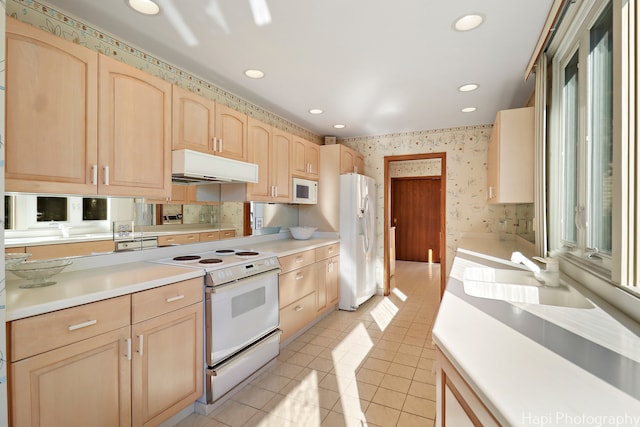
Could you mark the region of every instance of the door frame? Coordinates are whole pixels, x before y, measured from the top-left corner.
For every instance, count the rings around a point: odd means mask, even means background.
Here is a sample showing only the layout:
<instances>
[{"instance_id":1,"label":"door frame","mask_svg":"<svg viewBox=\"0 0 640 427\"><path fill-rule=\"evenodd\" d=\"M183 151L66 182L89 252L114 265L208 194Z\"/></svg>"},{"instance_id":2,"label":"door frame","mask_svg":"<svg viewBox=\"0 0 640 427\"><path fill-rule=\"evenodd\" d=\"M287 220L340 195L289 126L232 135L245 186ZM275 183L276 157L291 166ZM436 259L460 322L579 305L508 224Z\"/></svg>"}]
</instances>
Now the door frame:
<instances>
[{"instance_id":1,"label":"door frame","mask_svg":"<svg viewBox=\"0 0 640 427\"><path fill-rule=\"evenodd\" d=\"M440 252L441 256L440 292L442 298L446 283L445 273L446 269L446 153L440 152L438 153L427 153L406 155L384 156L384 218L383 222L384 236L384 295L389 295L390 291L389 244L389 229L391 225L391 178L389 172L390 163L393 162L417 160L440 159L441 163L440 178L441 188L441 207Z\"/></svg>"}]
</instances>

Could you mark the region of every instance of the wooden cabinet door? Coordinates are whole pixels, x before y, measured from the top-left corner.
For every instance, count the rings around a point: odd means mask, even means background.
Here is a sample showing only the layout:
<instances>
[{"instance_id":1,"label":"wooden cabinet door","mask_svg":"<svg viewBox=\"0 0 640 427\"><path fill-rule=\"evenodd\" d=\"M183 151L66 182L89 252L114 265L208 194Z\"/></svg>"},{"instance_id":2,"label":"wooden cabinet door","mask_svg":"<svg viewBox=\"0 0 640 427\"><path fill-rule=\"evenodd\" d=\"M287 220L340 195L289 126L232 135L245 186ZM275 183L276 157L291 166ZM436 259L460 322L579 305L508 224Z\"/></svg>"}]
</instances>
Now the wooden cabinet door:
<instances>
[{"instance_id":1,"label":"wooden cabinet door","mask_svg":"<svg viewBox=\"0 0 640 427\"><path fill-rule=\"evenodd\" d=\"M315 179L319 179L320 157L320 146L311 142L307 142L306 152L306 156L309 167L307 174L308 178Z\"/></svg>"},{"instance_id":2,"label":"wooden cabinet door","mask_svg":"<svg viewBox=\"0 0 640 427\"><path fill-rule=\"evenodd\" d=\"M316 311L321 312L338 302L339 296L338 290L339 274L339 256L320 261L316 265L317 277L316 300Z\"/></svg>"},{"instance_id":3,"label":"wooden cabinet door","mask_svg":"<svg viewBox=\"0 0 640 427\"><path fill-rule=\"evenodd\" d=\"M339 299L339 269L340 267L339 256L335 256L329 260L329 264L327 268L326 283L326 297L328 305L332 305L337 303Z\"/></svg>"},{"instance_id":4,"label":"wooden cabinet door","mask_svg":"<svg viewBox=\"0 0 640 427\"><path fill-rule=\"evenodd\" d=\"M132 362L132 417L134 426L157 425L186 407L202 395L203 389L204 360L203 345L203 303L197 303L139 323L132 326L133 351Z\"/></svg>"},{"instance_id":5,"label":"wooden cabinet door","mask_svg":"<svg viewBox=\"0 0 640 427\"><path fill-rule=\"evenodd\" d=\"M172 144L173 149L188 149L213 154L213 145L215 118L215 102L205 98L187 90L174 85L172 99L173 107L172 112L173 116L172 123L172 129L173 133Z\"/></svg>"},{"instance_id":6,"label":"wooden cabinet door","mask_svg":"<svg viewBox=\"0 0 640 427\"><path fill-rule=\"evenodd\" d=\"M292 193L291 189L292 185L290 166L290 161L291 135L285 132L274 129L271 153L271 184L274 188L274 192L272 201L277 202L290 202L292 198Z\"/></svg>"},{"instance_id":7,"label":"wooden cabinet door","mask_svg":"<svg viewBox=\"0 0 640 427\"><path fill-rule=\"evenodd\" d=\"M55 426L66 427L103 426L131 426L131 397L130 376L131 364L127 357L127 342L131 328L127 326L110 332L50 351L10 364L11 384L12 425L17 426Z\"/></svg>"},{"instance_id":8,"label":"wooden cabinet door","mask_svg":"<svg viewBox=\"0 0 640 427\"><path fill-rule=\"evenodd\" d=\"M119 196L139 196L155 198L171 197L171 84L165 81L109 57L99 55L99 117L98 128L99 166L99 194Z\"/></svg>"},{"instance_id":9,"label":"wooden cabinet door","mask_svg":"<svg viewBox=\"0 0 640 427\"><path fill-rule=\"evenodd\" d=\"M347 147L341 146L340 153L340 174L342 174L354 172L355 160L355 153Z\"/></svg>"},{"instance_id":10,"label":"wooden cabinet door","mask_svg":"<svg viewBox=\"0 0 640 427\"><path fill-rule=\"evenodd\" d=\"M487 151L487 200L491 202L498 198L499 190L499 165L500 161L499 148L499 129L500 125L499 120L499 115L498 115L492 131Z\"/></svg>"},{"instance_id":11,"label":"wooden cabinet door","mask_svg":"<svg viewBox=\"0 0 640 427\"><path fill-rule=\"evenodd\" d=\"M272 141L272 130L271 126L265 124L251 117L248 120L248 156L247 161L258 165L258 183L247 183L247 200L254 201L271 201L272 193L272 189L270 168L270 156Z\"/></svg>"},{"instance_id":12,"label":"wooden cabinet door","mask_svg":"<svg viewBox=\"0 0 640 427\"><path fill-rule=\"evenodd\" d=\"M93 168L97 166L97 53L11 18L6 17L6 104L5 189L9 191L18 191L44 193L96 194L97 188L93 182Z\"/></svg>"},{"instance_id":13,"label":"wooden cabinet door","mask_svg":"<svg viewBox=\"0 0 640 427\"><path fill-rule=\"evenodd\" d=\"M291 173L296 176L307 177L307 172L308 166L306 158L306 148L307 144L305 140L298 138L294 137L292 144L291 151Z\"/></svg>"},{"instance_id":14,"label":"wooden cabinet door","mask_svg":"<svg viewBox=\"0 0 640 427\"><path fill-rule=\"evenodd\" d=\"M216 141L214 141L214 146L215 154L224 157L242 161L247 161L247 116L222 104L216 104L216 120L215 125Z\"/></svg>"},{"instance_id":15,"label":"wooden cabinet door","mask_svg":"<svg viewBox=\"0 0 640 427\"><path fill-rule=\"evenodd\" d=\"M359 174L364 174L364 168L365 164L363 155L357 152L354 161L354 172L358 173Z\"/></svg>"}]
</instances>

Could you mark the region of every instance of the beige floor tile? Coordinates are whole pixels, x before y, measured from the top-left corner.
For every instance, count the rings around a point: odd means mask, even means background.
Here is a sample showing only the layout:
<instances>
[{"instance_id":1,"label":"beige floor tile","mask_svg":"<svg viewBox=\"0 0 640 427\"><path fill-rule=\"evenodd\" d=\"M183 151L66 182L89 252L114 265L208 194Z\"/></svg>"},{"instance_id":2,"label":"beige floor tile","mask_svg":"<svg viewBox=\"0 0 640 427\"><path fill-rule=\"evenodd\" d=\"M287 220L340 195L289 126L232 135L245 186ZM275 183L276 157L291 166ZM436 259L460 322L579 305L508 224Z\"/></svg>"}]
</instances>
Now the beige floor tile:
<instances>
[{"instance_id":1,"label":"beige floor tile","mask_svg":"<svg viewBox=\"0 0 640 427\"><path fill-rule=\"evenodd\" d=\"M366 368L362 368L358 370L356 376L356 380L360 383L365 383L374 385L379 386L385 374L381 372Z\"/></svg>"},{"instance_id":2,"label":"beige floor tile","mask_svg":"<svg viewBox=\"0 0 640 427\"><path fill-rule=\"evenodd\" d=\"M361 367L374 370L381 372L386 373L390 366L391 362L379 359L369 357L364 361L364 363Z\"/></svg>"},{"instance_id":3,"label":"beige floor tile","mask_svg":"<svg viewBox=\"0 0 640 427\"><path fill-rule=\"evenodd\" d=\"M423 351L423 347L419 346L415 346L404 343L398 347L398 353L412 355L420 357Z\"/></svg>"},{"instance_id":4,"label":"beige floor tile","mask_svg":"<svg viewBox=\"0 0 640 427\"><path fill-rule=\"evenodd\" d=\"M371 384L361 383L354 381L347 388L341 395L346 395L351 397L355 397L360 399L365 400L370 402L375 394L378 388L377 386Z\"/></svg>"},{"instance_id":5,"label":"beige floor tile","mask_svg":"<svg viewBox=\"0 0 640 427\"><path fill-rule=\"evenodd\" d=\"M286 362L283 362L276 365L269 370L272 374L283 376L289 378L294 378L303 370L302 366Z\"/></svg>"},{"instance_id":6,"label":"beige floor tile","mask_svg":"<svg viewBox=\"0 0 640 427\"><path fill-rule=\"evenodd\" d=\"M428 399L434 401L436 400L436 391L435 387L431 384L416 381L412 381L411 385L409 389L408 394L414 396L425 399Z\"/></svg>"},{"instance_id":7,"label":"beige floor tile","mask_svg":"<svg viewBox=\"0 0 640 427\"><path fill-rule=\"evenodd\" d=\"M240 427L244 424L258 412L258 410L250 406L232 400L228 400L209 416L210 417L231 427Z\"/></svg>"},{"instance_id":8,"label":"beige floor tile","mask_svg":"<svg viewBox=\"0 0 640 427\"><path fill-rule=\"evenodd\" d=\"M417 367L421 369L426 369L424 370L432 371L434 366L434 361L435 360L422 357L419 360Z\"/></svg>"},{"instance_id":9,"label":"beige floor tile","mask_svg":"<svg viewBox=\"0 0 640 427\"><path fill-rule=\"evenodd\" d=\"M297 352L286 360L288 361L286 362L302 366L307 366L314 358L315 357L310 355Z\"/></svg>"},{"instance_id":10,"label":"beige floor tile","mask_svg":"<svg viewBox=\"0 0 640 427\"><path fill-rule=\"evenodd\" d=\"M368 408L365 414L367 421L370 425L374 424L383 427L394 427L399 419L400 411L389 407L376 404L377 403L372 403Z\"/></svg>"},{"instance_id":11,"label":"beige floor tile","mask_svg":"<svg viewBox=\"0 0 640 427\"><path fill-rule=\"evenodd\" d=\"M416 373L414 375L413 380L430 384L435 385L436 378L435 373L430 370L418 369L416 369Z\"/></svg>"},{"instance_id":12,"label":"beige floor tile","mask_svg":"<svg viewBox=\"0 0 640 427\"><path fill-rule=\"evenodd\" d=\"M404 393L379 387L377 390L371 402L377 404L390 407L396 409L401 410L404 404L407 395Z\"/></svg>"},{"instance_id":13,"label":"beige floor tile","mask_svg":"<svg viewBox=\"0 0 640 427\"><path fill-rule=\"evenodd\" d=\"M322 336L315 336L308 342L311 344L316 345L322 347L328 347L332 344L333 344L334 340L333 338Z\"/></svg>"},{"instance_id":14,"label":"beige floor tile","mask_svg":"<svg viewBox=\"0 0 640 427\"><path fill-rule=\"evenodd\" d=\"M340 398L334 405L332 411L340 413L345 415L350 418L363 418L366 410L370 404L370 401L358 398L357 397L344 394L340 396Z\"/></svg>"},{"instance_id":15,"label":"beige floor tile","mask_svg":"<svg viewBox=\"0 0 640 427\"><path fill-rule=\"evenodd\" d=\"M323 421L321 425L323 427L361 427L367 424L363 424L364 419L365 421L364 415L360 418L351 417L347 415L340 413L332 411L327 416Z\"/></svg>"},{"instance_id":16,"label":"beige floor tile","mask_svg":"<svg viewBox=\"0 0 640 427\"><path fill-rule=\"evenodd\" d=\"M408 354L398 353L394 358L393 363L397 363L413 367L417 367L420 359L419 356L410 355Z\"/></svg>"},{"instance_id":17,"label":"beige floor tile","mask_svg":"<svg viewBox=\"0 0 640 427\"><path fill-rule=\"evenodd\" d=\"M246 386L232 397L232 400L252 407L258 409L263 408L274 396L276 393L259 387L257 387L250 384Z\"/></svg>"},{"instance_id":18,"label":"beige floor tile","mask_svg":"<svg viewBox=\"0 0 640 427\"><path fill-rule=\"evenodd\" d=\"M392 363L388 369L387 374L395 376L409 379L413 379L416 369L410 366L399 364L394 364Z\"/></svg>"},{"instance_id":19,"label":"beige floor tile","mask_svg":"<svg viewBox=\"0 0 640 427\"><path fill-rule=\"evenodd\" d=\"M427 399L423 399L412 395L408 395L405 400L403 408L402 407L403 412L406 412L426 418L435 419L436 406L435 402Z\"/></svg>"},{"instance_id":20,"label":"beige floor tile","mask_svg":"<svg viewBox=\"0 0 640 427\"><path fill-rule=\"evenodd\" d=\"M369 357L371 357L387 361L393 361L397 353L396 349L397 349L397 345L395 349L382 349L377 347L373 349L369 352Z\"/></svg>"},{"instance_id":21,"label":"beige floor tile","mask_svg":"<svg viewBox=\"0 0 640 427\"><path fill-rule=\"evenodd\" d=\"M324 351L324 347L316 345L309 343L306 344L306 345L299 350L297 351L300 353L307 354L312 356L315 358L323 349Z\"/></svg>"},{"instance_id":22,"label":"beige floor tile","mask_svg":"<svg viewBox=\"0 0 640 427\"><path fill-rule=\"evenodd\" d=\"M412 414L405 412L401 412L397 425L397 427L433 427L434 420L422 417Z\"/></svg>"},{"instance_id":23,"label":"beige floor tile","mask_svg":"<svg viewBox=\"0 0 640 427\"><path fill-rule=\"evenodd\" d=\"M380 387L400 392L406 394L409 389L411 384L411 380L404 378L391 375L385 374L382 381L379 385Z\"/></svg>"},{"instance_id":24,"label":"beige floor tile","mask_svg":"<svg viewBox=\"0 0 640 427\"><path fill-rule=\"evenodd\" d=\"M174 427L228 427L228 425L221 422L200 414L194 413L183 420Z\"/></svg>"},{"instance_id":25,"label":"beige floor tile","mask_svg":"<svg viewBox=\"0 0 640 427\"><path fill-rule=\"evenodd\" d=\"M319 357L317 357L306 366L317 371L326 372L331 372L334 368L334 363L332 360Z\"/></svg>"},{"instance_id":26,"label":"beige floor tile","mask_svg":"<svg viewBox=\"0 0 640 427\"><path fill-rule=\"evenodd\" d=\"M299 339L297 339L287 345L286 349L289 350L297 352L307 344L308 343Z\"/></svg>"},{"instance_id":27,"label":"beige floor tile","mask_svg":"<svg viewBox=\"0 0 640 427\"><path fill-rule=\"evenodd\" d=\"M327 374L319 383L319 387L325 388L342 394L354 380L355 378L344 377L333 374Z\"/></svg>"},{"instance_id":28,"label":"beige floor tile","mask_svg":"<svg viewBox=\"0 0 640 427\"><path fill-rule=\"evenodd\" d=\"M291 421L285 419L269 413L265 412L259 411L248 421L242 427L294 427L297 425Z\"/></svg>"},{"instance_id":29,"label":"beige floor tile","mask_svg":"<svg viewBox=\"0 0 640 427\"><path fill-rule=\"evenodd\" d=\"M305 366L302 370L294 379L300 381L314 381L317 385L327 374L327 373L320 371L315 370Z\"/></svg>"},{"instance_id":30,"label":"beige floor tile","mask_svg":"<svg viewBox=\"0 0 640 427\"><path fill-rule=\"evenodd\" d=\"M423 348L425 344L426 340L426 339L422 338L409 336L405 336L403 339L402 343L405 344L419 347Z\"/></svg>"},{"instance_id":31,"label":"beige floor tile","mask_svg":"<svg viewBox=\"0 0 640 427\"><path fill-rule=\"evenodd\" d=\"M262 375L253 382L251 384L257 387L271 391L276 393L283 389L291 380L290 378L284 377L267 372L266 375Z\"/></svg>"}]
</instances>

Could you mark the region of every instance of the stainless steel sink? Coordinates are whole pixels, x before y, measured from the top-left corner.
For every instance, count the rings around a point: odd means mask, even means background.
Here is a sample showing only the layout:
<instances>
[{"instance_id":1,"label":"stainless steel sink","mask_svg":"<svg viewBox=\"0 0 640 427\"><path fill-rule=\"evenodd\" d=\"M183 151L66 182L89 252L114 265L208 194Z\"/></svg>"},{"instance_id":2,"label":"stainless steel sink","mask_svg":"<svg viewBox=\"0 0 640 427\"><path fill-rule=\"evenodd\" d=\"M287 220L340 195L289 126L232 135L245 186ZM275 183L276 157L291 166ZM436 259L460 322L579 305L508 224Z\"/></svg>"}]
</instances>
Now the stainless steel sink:
<instances>
[{"instance_id":1,"label":"stainless steel sink","mask_svg":"<svg viewBox=\"0 0 640 427\"><path fill-rule=\"evenodd\" d=\"M593 304L572 287L562 283L558 286L550 287L538 281L530 271L520 270L498 269L487 267L473 267L465 269L463 279L463 286L466 294L476 297L500 300L517 303L550 305L577 308L594 308Z\"/></svg>"}]
</instances>

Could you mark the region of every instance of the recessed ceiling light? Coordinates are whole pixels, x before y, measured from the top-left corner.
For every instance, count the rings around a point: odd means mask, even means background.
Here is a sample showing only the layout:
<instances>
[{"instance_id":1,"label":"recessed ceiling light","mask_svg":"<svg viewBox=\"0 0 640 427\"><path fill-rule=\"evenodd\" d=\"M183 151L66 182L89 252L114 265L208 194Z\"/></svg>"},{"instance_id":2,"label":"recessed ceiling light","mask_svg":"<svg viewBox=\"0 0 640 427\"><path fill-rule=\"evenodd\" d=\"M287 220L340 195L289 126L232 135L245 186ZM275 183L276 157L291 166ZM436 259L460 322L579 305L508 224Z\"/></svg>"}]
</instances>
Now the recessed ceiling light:
<instances>
[{"instance_id":1,"label":"recessed ceiling light","mask_svg":"<svg viewBox=\"0 0 640 427\"><path fill-rule=\"evenodd\" d=\"M264 77L266 75L263 71L255 69L247 69L249 70L245 70L244 74L248 77L254 79L260 79Z\"/></svg>"},{"instance_id":2,"label":"recessed ceiling light","mask_svg":"<svg viewBox=\"0 0 640 427\"><path fill-rule=\"evenodd\" d=\"M464 113L468 113L476 111L478 109L475 107L466 107L461 109L461 111Z\"/></svg>"},{"instance_id":3,"label":"recessed ceiling light","mask_svg":"<svg viewBox=\"0 0 640 427\"><path fill-rule=\"evenodd\" d=\"M459 87L458 90L462 92L469 92L478 89L479 85L474 83L468 83L470 84L465 84Z\"/></svg>"},{"instance_id":4,"label":"recessed ceiling light","mask_svg":"<svg viewBox=\"0 0 640 427\"><path fill-rule=\"evenodd\" d=\"M336 129L344 129L346 126L343 124L336 124L332 126Z\"/></svg>"},{"instance_id":5,"label":"recessed ceiling light","mask_svg":"<svg viewBox=\"0 0 640 427\"><path fill-rule=\"evenodd\" d=\"M324 112L322 109L314 108L309 110L309 113L312 114L316 115L321 114Z\"/></svg>"},{"instance_id":6,"label":"recessed ceiling light","mask_svg":"<svg viewBox=\"0 0 640 427\"><path fill-rule=\"evenodd\" d=\"M468 31L472 30L478 27L483 23L484 19L483 15L477 14L469 14L461 17L457 19L454 23L454 29L461 32Z\"/></svg>"},{"instance_id":7,"label":"recessed ceiling light","mask_svg":"<svg viewBox=\"0 0 640 427\"><path fill-rule=\"evenodd\" d=\"M158 5L154 1L150 0L128 0L129 6L138 12L147 15L155 15L159 13L160 9Z\"/></svg>"}]
</instances>

